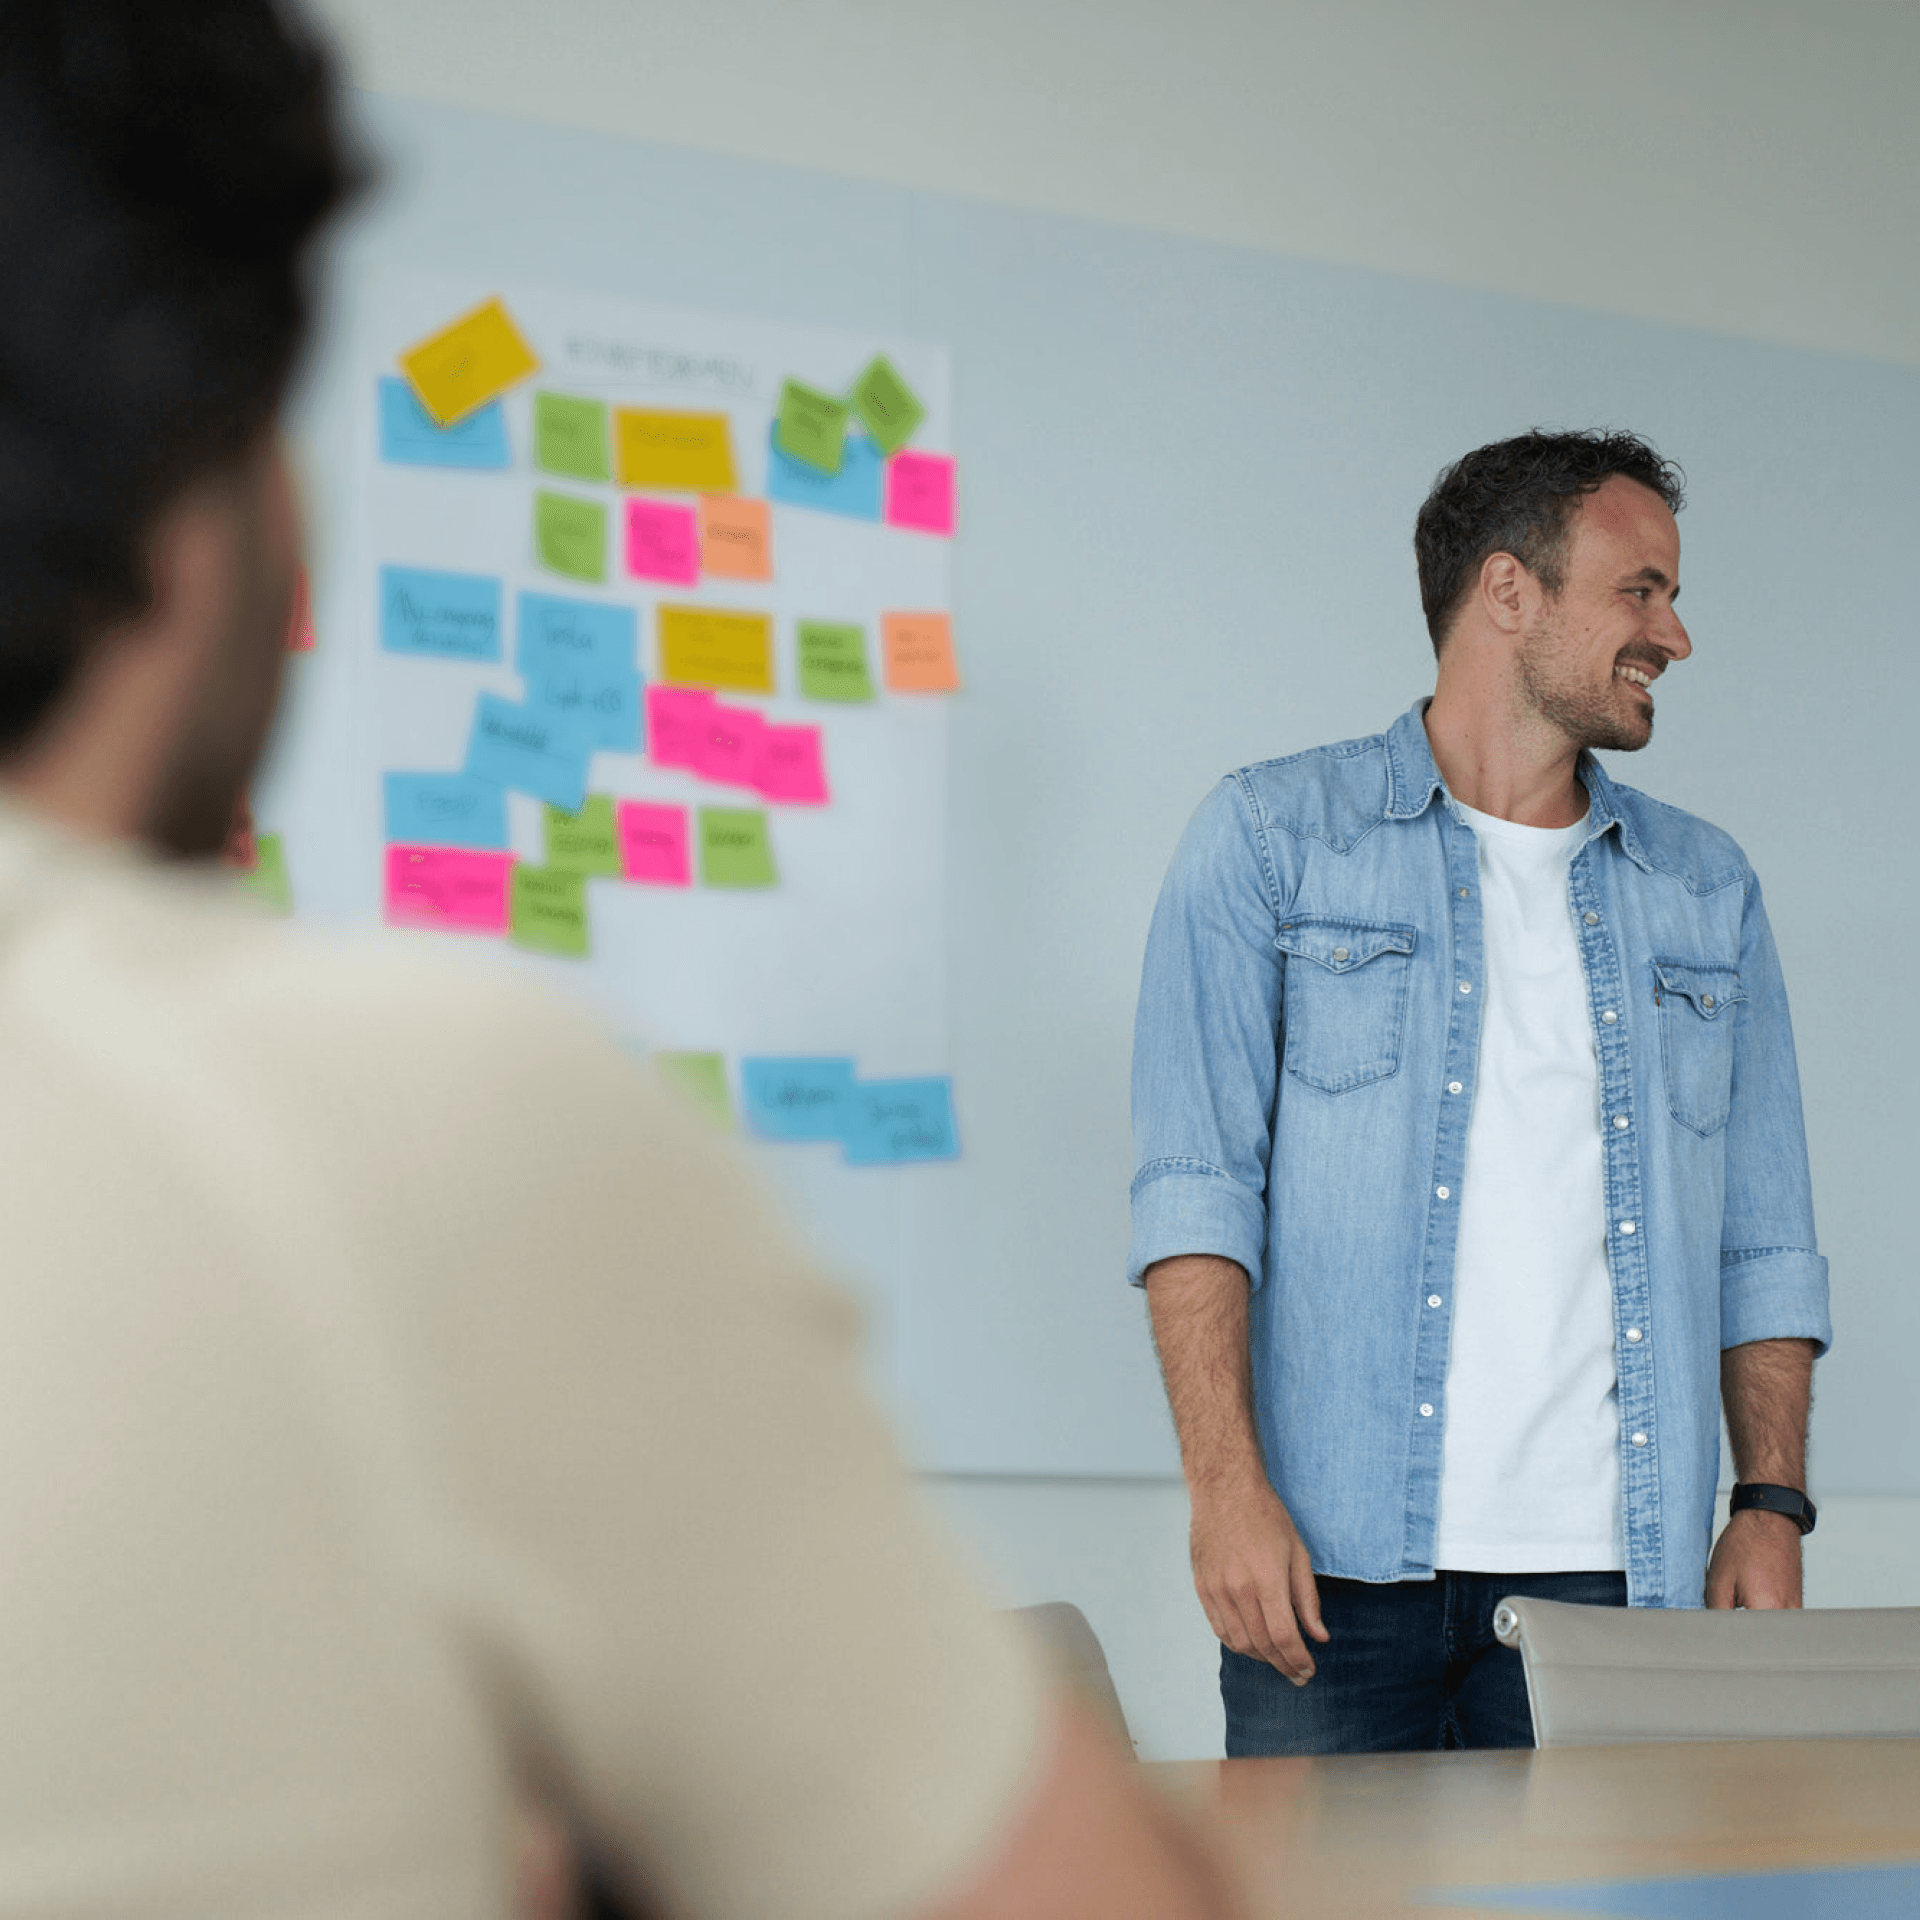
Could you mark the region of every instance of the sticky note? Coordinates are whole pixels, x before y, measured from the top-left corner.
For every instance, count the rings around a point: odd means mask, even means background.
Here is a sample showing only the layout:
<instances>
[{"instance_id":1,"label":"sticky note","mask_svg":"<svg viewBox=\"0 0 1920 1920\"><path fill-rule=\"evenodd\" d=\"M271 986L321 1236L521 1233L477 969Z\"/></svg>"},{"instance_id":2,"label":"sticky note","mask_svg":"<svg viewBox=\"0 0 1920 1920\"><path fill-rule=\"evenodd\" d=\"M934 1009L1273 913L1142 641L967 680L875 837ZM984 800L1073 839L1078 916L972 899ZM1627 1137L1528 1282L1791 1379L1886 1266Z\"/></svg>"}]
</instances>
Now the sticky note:
<instances>
[{"instance_id":1,"label":"sticky note","mask_svg":"<svg viewBox=\"0 0 1920 1920\"><path fill-rule=\"evenodd\" d=\"M846 1162L851 1165L879 1165L954 1159L959 1151L954 1120L950 1077L862 1081L855 1086L846 1105L843 1132Z\"/></svg>"},{"instance_id":2,"label":"sticky note","mask_svg":"<svg viewBox=\"0 0 1920 1920\"><path fill-rule=\"evenodd\" d=\"M822 805L829 801L821 728L813 725L762 725L758 738L752 783L764 799L787 804Z\"/></svg>"},{"instance_id":3,"label":"sticky note","mask_svg":"<svg viewBox=\"0 0 1920 1920\"><path fill-rule=\"evenodd\" d=\"M501 661L501 583L495 578L386 565L381 570L381 645L387 651L483 662Z\"/></svg>"},{"instance_id":4,"label":"sticky note","mask_svg":"<svg viewBox=\"0 0 1920 1920\"><path fill-rule=\"evenodd\" d=\"M773 661L773 625L769 615L662 606L658 610L660 677L672 684L717 690L773 693L775 689Z\"/></svg>"},{"instance_id":5,"label":"sticky note","mask_svg":"<svg viewBox=\"0 0 1920 1920\"><path fill-rule=\"evenodd\" d=\"M511 463L503 410L496 400L478 408L452 426L440 426L421 404L408 382L396 376L382 376L377 385L381 459L387 463L474 470L507 469Z\"/></svg>"},{"instance_id":6,"label":"sticky note","mask_svg":"<svg viewBox=\"0 0 1920 1920\"><path fill-rule=\"evenodd\" d=\"M696 738L692 769L705 780L748 788L754 787L760 743L766 725L758 713L716 701L709 706L704 725Z\"/></svg>"},{"instance_id":7,"label":"sticky note","mask_svg":"<svg viewBox=\"0 0 1920 1920\"><path fill-rule=\"evenodd\" d=\"M508 928L508 876L514 864L512 853L470 851L432 846L394 845L386 849L384 918L391 925L503 935Z\"/></svg>"},{"instance_id":8,"label":"sticky note","mask_svg":"<svg viewBox=\"0 0 1920 1920\"><path fill-rule=\"evenodd\" d=\"M637 671L637 617L634 609L562 596L522 591L516 599L517 629L513 663L525 674L544 667L593 665L630 673Z\"/></svg>"},{"instance_id":9,"label":"sticky note","mask_svg":"<svg viewBox=\"0 0 1920 1920\"><path fill-rule=\"evenodd\" d=\"M736 1124L725 1072L724 1056L717 1052L660 1051L651 1056L659 1076L711 1124L730 1132Z\"/></svg>"},{"instance_id":10,"label":"sticky note","mask_svg":"<svg viewBox=\"0 0 1920 1920\"><path fill-rule=\"evenodd\" d=\"M385 834L387 841L475 849L504 849L510 844L504 790L460 772L395 772L384 774Z\"/></svg>"},{"instance_id":11,"label":"sticky note","mask_svg":"<svg viewBox=\"0 0 1920 1920\"><path fill-rule=\"evenodd\" d=\"M847 401L790 379L783 383L774 429L775 444L783 454L826 476L839 473L851 409Z\"/></svg>"},{"instance_id":12,"label":"sticky note","mask_svg":"<svg viewBox=\"0 0 1920 1920\"><path fill-rule=\"evenodd\" d=\"M498 297L487 301L402 354L398 362L427 411L440 426L453 425L535 370L540 363Z\"/></svg>"},{"instance_id":13,"label":"sticky note","mask_svg":"<svg viewBox=\"0 0 1920 1920\"><path fill-rule=\"evenodd\" d=\"M767 496L777 502L874 522L881 520L885 458L875 443L862 433L847 436L840 470L830 476L784 453L775 440L768 447Z\"/></svg>"},{"instance_id":14,"label":"sticky note","mask_svg":"<svg viewBox=\"0 0 1920 1920\"><path fill-rule=\"evenodd\" d=\"M622 487L724 493L732 493L738 484L732 452L729 421L726 414L617 408L614 413L614 433L619 483Z\"/></svg>"},{"instance_id":15,"label":"sticky note","mask_svg":"<svg viewBox=\"0 0 1920 1920\"><path fill-rule=\"evenodd\" d=\"M706 886L725 888L761 888L778 883L765 813L757 810L701 807L698 811L700 881Z\"/></svg>"},{"instance_id":16,"label":"sticky note","mask_svg":"<svg viewBox=\"0 0 1920 1920\"><path fill-rule=\"evenodd\" d=\"M875 696L866 658L864 630L859 625L813 621L798 622L799 685L802 695L811 698L846 702L870 702Z\"/></svg>"},{"instance_id":17,"label":"sticky note","mask_svg":"<svg viewBox=\"0 0 1920 1920\"><path fill-rule=\"evenodd\" d=\"M511 878L509 937L514 944L531 951L568 958L587 958L589 951L585 874L516 865Z\"/></svg>"},{"instance_id":18,"label":"sticky note","mask_svg":"<svg viewBox=\"0 0 1920 1920\"><path fill-rule=\"evenodd\" d=\"M492 693L479 695L465 772L501 787L523 791L573 812L579 810L585 798L588 760L592 750L591 734L582 718L548 708L516 704Z\"/></svg>"},{"instance_id":19,"label":"sticky note","mask_svg":"<svg viewBox=\"0 0 1920 1920\"><path fill-rule=\"evenodd\" d=\"M713 699L711 693L673 688L654 683L645 688L647 753L657 767L693 770L695 749Z\"/></svg>"},{"instance_id":20,"label":"sticky note","mask_svg":"<svg viewBox=\"0 0 1920 1920\"><path fill-rule=\"evenodd\" d=\"M296 652L313 650L317 641L312 617L310 581L307 568L302 566L297 570L294 602L290 613L287 640L287 650Z\"/></svg>"},{"instance_id":21,"label":"sticky note","mask_svg":"<svg viewBox=\"0 0 1920 1920\"><path fill-rule=\"evenodd\" d=\"M722 578L765 581L773 577L770 507L765 500L708 494L700 498L700 568L705 574Z\"/></svg>"},{"instance_id":22,"label":"sticky note","mask_svg":"<svg viewBox=\"0 0 1920 1920\"><path fill-rule=\"evenodd\" d=\"M742 1105L748 1129L759 1138L791 1142L842 1140L848 1105L855 1086L855 1062L850 1058L786 1058L748 1057L740 1061Z\"/></svg>"},{"instance_id":23,"label":"sticky note","mask_svg":"<svg viewBox=\"0 0 1920 1920\"><path fill-rule=\"evenodd\" d=\"M626 567L633 578L691 586L699 583L701 547L697 514L694 508L631 498L626 504Z\"/></svg>"},{"instance_id":24,"label":"sticky note","mask_svg":"<svg viewBox=\"0 0 1920 1920\"><path fill-rule=\"evenodd\" d=\"M610 478L607 407L600 402L542 391L533 395L535 464L542 471L582 480L605 482Z\"/></svg>"},{"instance_id":25,"label":"sticky note","mask_svg":"<svg viewBox=\"0 0 1920 1920\"><path fill-rule=\"evenodd\" d=\"M919 399L883 355L876 355L856 382L852 394L853 405L870 436L889 456L903 448L925 416Z\"/></svg>"},{"instance_id":26,"label":"sticky note","mask_svg":"<svg viewBox=\"0 0 1920 1920\"><path fill-rule=\"evenodd\" d=\"M637 674L590 666L584 667L553 666L527 671L527 704L573 718L584 726L592 749L637 754L642 750L642 688Z\"/></svg>"},{"instance_id":27,"label":"sticky note","mask_svg":"<svg viewBox=\"0 0 1920 1920\"><path fill-rule=\"evenodd\" d=\"M276 832L255 835L255 862L243 876L242 884L253 897L275 912L289 915L293 910L293 901L282 836Z\"/></svg>"},{"instance_id":28,"label":"sticky note","mask_svg":"<svg viewBox=\"0 0 1920 1920\"><path fill-rule=\"evenodd\" d=\"M950 456L902 452L887 462L885 519L888 525L949 537L954 531L955 503L955 463Z\"/></svg>"},{"instance_id":29,"label":"sticky note","mask_svg":"<svg viewBox=\"0 0 1920 1920\"><path fill-rule=\"evenodd\" d=\"M546 867L550 870L602 876L618 876L624 871L611 796L589 795L579 811L573 813L548 805L543 816Z\"/></svg>"},{"instance_id":30,"label":"sticky note","mask_svg":"<svg viewBox=\"0 0 1920 1920\"><path fill-rule=\"evenodd\" d=\"M889 691L900 693L944 693L958 690L960 684L953 649L950 616L943 612L901 613L885 613L880 618L884 682Z\"/></svg>"},{"instance_id":31,"label":"sticky note","mask_svg":"<svg viewBox=\"0 0 1920 1920\"><path fill-rule=\"evenodd\" d=\"M692 885L688 813L684 807L638 802L621 802L616 810L616 820L625 877L641 884L680 887Z\"/></svg>"},{"instance_id":32,"label":"sticky note","mask_svg":"<svg viewBox=\"0 0 1920 1920\"><path fill-rule=\"evenodd\" d=\"M535 492L535 548L541 564L558 573L588 582L604 581L606 570L606 508L601 503L540 490Z\"/></svg>"}]
</instances>

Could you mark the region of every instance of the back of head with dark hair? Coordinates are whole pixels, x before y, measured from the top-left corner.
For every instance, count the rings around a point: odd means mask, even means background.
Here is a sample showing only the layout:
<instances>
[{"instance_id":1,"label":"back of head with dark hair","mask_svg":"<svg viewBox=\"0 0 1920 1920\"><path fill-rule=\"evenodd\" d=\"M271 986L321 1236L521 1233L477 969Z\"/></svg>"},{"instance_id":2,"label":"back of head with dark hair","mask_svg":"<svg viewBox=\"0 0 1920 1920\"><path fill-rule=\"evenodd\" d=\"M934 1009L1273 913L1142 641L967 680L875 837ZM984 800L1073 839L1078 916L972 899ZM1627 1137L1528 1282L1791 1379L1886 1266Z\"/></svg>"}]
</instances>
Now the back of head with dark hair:
<instances>
[{"instance_id":1,"label":"back of head with dark hair","mask_svg":"<svg viewBox=\"0 0 1920 1920\"><path fill-rule=\"evenodd\" d=\"M1561 591L1569 522L1577 502L1617 474L1650 489L1676 514L1684 503L1683 473L1637 436L1620 430L1552 433L1537 431L1480 447L1441 471L1418 514L1414 537L1423 608L1436 655L1488 556L1501 551L1515 556L1552 594Z\"/></svg>"},{"instance_id":2,"label":"back of head with dark hair","mask_svg":"<svg viewBox=\"0 0 1920 1920\"><path fill-rule=\"evenodd\" d=\"M235 461L262 438L280 405L309 327L309 243L352 184L336 130L334 89L326 58L269 0L8 0L0 44L0 754L20 744L61 694L93 634L147 604L144 546L155 517L185 486Z\"/></svg>"}]
</instances>

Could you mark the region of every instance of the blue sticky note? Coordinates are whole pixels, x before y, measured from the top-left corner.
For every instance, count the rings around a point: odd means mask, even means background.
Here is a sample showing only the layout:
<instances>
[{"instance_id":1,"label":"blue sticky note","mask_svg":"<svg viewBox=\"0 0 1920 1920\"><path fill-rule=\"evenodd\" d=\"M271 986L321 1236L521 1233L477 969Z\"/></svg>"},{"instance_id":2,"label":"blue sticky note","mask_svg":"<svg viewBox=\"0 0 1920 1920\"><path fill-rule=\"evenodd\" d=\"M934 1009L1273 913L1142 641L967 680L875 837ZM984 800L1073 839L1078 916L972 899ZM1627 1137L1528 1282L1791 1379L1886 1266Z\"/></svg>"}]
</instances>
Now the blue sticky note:
<instances>
[{"instance_id":1,"label":"blue sticky note","mask_svg":"<svg viewBox=\"0 0 1920 1920\"><path fill-rule=\"evenodd\" d=\"M497 662L503 658L501 624L502 590L498 578L389 566L381 568L381 643L384 650L479 662Z\"/></svg>"},{"instance_id":2,"label":"blue sticky note","mask_svg":"<svg viewBox=\"0 0 1920 1920\"><path fill-rule=\"evenodd\" d=\"M584 722L594 748L636 754L643 750L641 682L637 674L604 668L589 662L583 665L554 665L525 668L529 704L572 716Z\"/></svg>"},{"instance_id":3,"label":"blue sticky note","mask_svg":"<svg viewBox=\"0 0 1920 1920\"><path fill-rule=\"evenodd\" d=\"M953 1112L951 1078L944 1077L864 1081L854 1087L845 1114L845 1159L850 1165L878 1165L954 1159L959 1152Z\"/></svg>"},{"instance_id":4,"label":"blue sticky note","mask_svg":"<svg viewBox=\"0 0 1920 1920\"><path fill-rule=\"evenodd\" d=\"M389 772L384 775L386 838L389 842L485 849L505 849L510 845L504 790L464 773Z\"/></svg>"},{"instance_id":5,"label":"blue sticky note","mask_svg":"<svg viewBox=\"0 0 1920 1920\"><path fill-rule=\"evenodd\" d=\"M587 768L593 745L589 731L582 718L550 708L516 704L492 693L479 695L465 771L474 778L533 795L570 812L579 811L586 797Z\"/></svg>"},{"instance_id":6,"label":"blue sticky note","mask_svg":"<svg viewBox=\"0 0 1920 1920\"><path fill-rule=\"evenodd\" d=\"M448 427L439 426L420 404L407 380L397 377L382 377L379 382L379 407L381 458L391 463L467 469L506 469L511 463L503 412L497 399Z\"/></svg>"},{"instance_id":7,"label":"blue sticky note","mask_svg":"<svg viewBox=\"0 0 1920 1920\"><path fill-rule=\"evenodd\" d=\"M547 666L580 667L590 662L631 677L636 671L637 617L634 608L594 603L570 597L522 591L518 596L515 665L525 674Z\"/></svg>"},{"instance_id":8,"label":"blue sticky note","mask_svg":"<svg viewBox=\"0 0 1920 1920\"><path fill-rule=\"evenodd\" d=\"M848 434L839 471L830 475L789 457L780 449L770 429L767 493L771 500L860 519L880 521L885 458L873 441L858 433Z\"/></svg>"},{"instance_id":9,"label":"blue sticky note","mask_svg":"<svg viewBox=\"0 0 1920 1920\"><path fill-rule=\"evenodd\" d=\"M742 1103L749 1131L762 1138L789 1142L841 1140L848 1101L855 1086L855 1062L850 1058L748 1058L740 1060Z\"/></svg>"}]
</instances>

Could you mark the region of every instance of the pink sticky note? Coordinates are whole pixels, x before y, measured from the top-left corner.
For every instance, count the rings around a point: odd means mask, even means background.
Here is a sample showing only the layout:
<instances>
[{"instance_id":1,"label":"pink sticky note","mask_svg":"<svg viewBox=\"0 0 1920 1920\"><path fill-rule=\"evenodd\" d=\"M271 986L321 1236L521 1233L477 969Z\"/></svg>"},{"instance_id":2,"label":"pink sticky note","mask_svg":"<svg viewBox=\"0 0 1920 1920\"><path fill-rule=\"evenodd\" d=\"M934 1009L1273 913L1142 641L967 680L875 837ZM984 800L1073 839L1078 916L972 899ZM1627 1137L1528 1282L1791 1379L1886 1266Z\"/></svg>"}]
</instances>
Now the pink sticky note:
<instances>
[{"instance_id":1,"label":"pink sticky note","mask_svg":"<svg viewBox=\"0 0 1920 1920\"><path fill-rule=\"evenodd\" d=\"M950 456L904 452L894 455L886 465L885 516L886 524L946 536L954 532L955 462Z\"/></svg>"},{"instance_id":2,"label":"pink sticky note","mask_svg":"<svg viewBox=\"0 0 1920 1920\"><path fill-rule=\"evenodd\" d=\"M762 796L771 801L805 805L825 805L829 799L823 756L822 730L818 725L762 726L754 772L754 784Z\"/></svg>"},{"instance_id":3,"label":"pink sticky note","mask_svg":"<svg viewBox=\"0 0 1920 1920\"><path fill-rule=\"evenodd\" d=\"M636 578L681 585L697 585L700 577L700 553L698 519L695 508L632 498L626 504L626 556L628 573Z\"/></svg>"},{"instance_id":4,"label":"pink sticky note","mask_svg":"<svg viewBox=\"0 0 1920 1920\"><path fill-rule=\"evenodd\" d=\"M714 701L708 711L706 723L694 752L694 771L705 780L741 787L753 787L761 737L766 727L758 712Z\"/></svg>"},{"instance_id":5,"label":"pink sticky note","mask_svg":"<svg viewBox=\"0 0 1920 1920\"><path fill-rule=\"evenodd\" d=\"M384 919L391 925L504 935L508 931L510 874L515 860L512 853L396 844L387 847Z\"/></svg>"},{"instance_id":6,"label":"pink sticky note","mask_svg":"<svg viewBox=\"0 0 1920 1920\"><path fill-rule=\"evenodd\" d=\"M709 708L714 704L712 692L671 687L655 683L645 686L646 755L656 766L694 770L696 745L705 730Z\"/></svg>"},{"instance_id":7,"label":"pink sticky note","mask_svg":"<svg viewBox=\"0 0 1920 1920\"><path fill-rule=\"evenodd\" d=\"M615 815L626 878L645 884L686 887L692 884L688 815L684 807L621 801Z\"/></svg>"}]
</instances>

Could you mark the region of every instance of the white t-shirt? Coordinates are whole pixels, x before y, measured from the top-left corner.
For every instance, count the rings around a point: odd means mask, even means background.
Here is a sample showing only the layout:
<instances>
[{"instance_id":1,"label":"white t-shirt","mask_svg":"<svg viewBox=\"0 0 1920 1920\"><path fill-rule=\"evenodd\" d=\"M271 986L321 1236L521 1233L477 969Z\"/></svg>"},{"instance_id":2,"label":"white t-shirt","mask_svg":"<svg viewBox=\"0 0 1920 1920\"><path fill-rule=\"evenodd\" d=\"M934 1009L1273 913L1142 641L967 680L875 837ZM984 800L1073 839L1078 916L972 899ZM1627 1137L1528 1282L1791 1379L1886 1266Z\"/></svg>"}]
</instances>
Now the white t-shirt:
<instances>
[{"instance_id":1,"label":"white t-shirt","mask_svg":"<svg viewBox=\"0 0 1920 1920\"><path fill-rule=\"evenodd\" d=\"M531 1775L573 1810L606 1859L633 1861L674 1913L838 1920L914 1909L987 1854L1030 1785L1042 1692L1034 1655L980 1599L931 1529L860 1383L855 1314L808 1269L723 1144L703 1133L638 1063L577 1018L502 977L301 938L239 901L235 887L69 841L0 802L0 1529L8 1574L0 1586L0 1913L84 1920L507 1920L513 1775Z\"/></svg>"},{"instance_id":2,"label":"white t-shirt","mask_svg":"<svg viewBox=\"0 0 1920 1920\"><path fill-rule=\"evenodd\" d=\"M1598 1063L1568 893L1569 864L1587 832L1585 820L1560 830L1529 827L1460 807L1478 840L1485 958L1479 1059L1461 1191L1435 1565L1493 1572L1577 1571L1623 1567L1612 1293L1606 1258Z\"/></svg>"}]
</instances>

